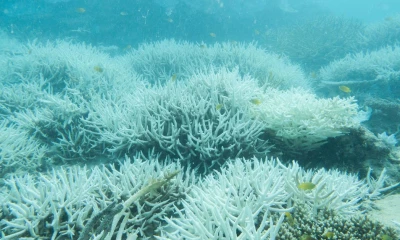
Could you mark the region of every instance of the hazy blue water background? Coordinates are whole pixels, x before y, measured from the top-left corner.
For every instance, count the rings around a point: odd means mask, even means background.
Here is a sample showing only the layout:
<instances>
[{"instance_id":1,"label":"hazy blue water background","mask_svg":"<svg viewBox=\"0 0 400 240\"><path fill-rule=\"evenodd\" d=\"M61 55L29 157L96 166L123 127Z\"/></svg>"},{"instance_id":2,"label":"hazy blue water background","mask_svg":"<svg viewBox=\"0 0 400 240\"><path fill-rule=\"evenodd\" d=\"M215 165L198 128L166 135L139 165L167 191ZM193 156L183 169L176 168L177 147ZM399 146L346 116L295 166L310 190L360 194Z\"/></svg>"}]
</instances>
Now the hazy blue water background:
<instances>
[{"instance_id":1,"label":"hazy blue water background","mask_svg":"<svg viewBox=\"0 0 400 240\"><path fill-rule=\"evenodd\" d=\"M178 40L201 41L209 42L233 40L238 41L262 41L263 33L269 30L287 25L300 20L310 19L331 13L335 15L358 19L366 23L381 21L386 17L394 14L400 11L400 2L395 0L382 1L372 0L354 0L350 1L340 0L319 1L305 0L224 0L199 0L195 1L183 0L157 0L153 1L145 0L130 1L90 0L83 1L71 0L2 0L0 4L0 27L18 38L27 39L51 40L58 39L69 39L91 43L95 45L114 45L122 48L128 45L134 46L141 42L161 40L167 38L174 38ZM210 38L209 32L216 33L216 38ZM83 13L76 9L84 9Z\"/></svg>"}]
</instances>

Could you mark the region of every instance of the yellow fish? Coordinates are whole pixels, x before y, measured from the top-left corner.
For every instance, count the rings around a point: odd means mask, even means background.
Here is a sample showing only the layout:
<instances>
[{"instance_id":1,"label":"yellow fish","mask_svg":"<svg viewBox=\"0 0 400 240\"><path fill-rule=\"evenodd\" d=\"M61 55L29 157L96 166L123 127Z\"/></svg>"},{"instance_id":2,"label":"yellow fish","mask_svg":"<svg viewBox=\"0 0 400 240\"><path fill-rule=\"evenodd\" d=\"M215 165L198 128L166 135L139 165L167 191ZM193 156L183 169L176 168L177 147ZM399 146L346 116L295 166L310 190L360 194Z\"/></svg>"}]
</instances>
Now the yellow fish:
<instances>
[{"instance_id":1,"label":"yellow fish","mask_svg":"<svg viewBox=\"0 0 400 240\"><path fill-rule=\"evenodd\" d=\"M78 8L77 7L76 12L81 13L85 13L86 11L86 9L84 8Z\"/></svg>"},{"instance_id":2,"label":"yellow fish","mask_svg":"<svg viewBox=\"0 0 400 240\"><path fill-rule=\"evenodd\" d=\"M303 240L314 240L314 238L307 234L303 234L305 235L302 235L300 239Z\"/></svg>"},{"instance_id":3,"label":"yellow fish","mask_svg":"<svg viewBox=\"0 0 400 240\"><path fill-rule=\"evenodd\" d=\"M255 28L254 33L255 35L259 35L260 33L260 31L256 29Z\"/></svg>"},{"instance_id":4,"label":"yellow fish","mask_svg":"<svg viewBox=\"0 0 400 240\"><path fill-rule=\"evenodd\" d=\"M294 224L294 219L290 212L286 212L284 213L287 220L289 224L289 225L293 226Z\"/></svg>"},{"instance_id":5,"label":"yellow fish","mask_svg":"<svg viewBox=\"0 0 400 240\"><path fill-rule=\"evenodd\" d=\"M94 68L93 69L97 72L102 73L104 71L102 67L98 66L94 66Z\"/></svg>"},{"instance_id":6,"label":"yellow fish","mask_svg":"<svg viewBox=\"0 0 400 240\"><path fill-rule=\"evenodd\" d=\"M175 74L174 73L171 77L171 82L175 82L177 78L177 75Z\"/></svg>"},{"instance_id":7,"label":"yellow fish","mask_svg":"<svg viewBox=\"0 0 400 240\"><path fill-rule=\"evenodd\" d=\"M223 104L217 104L216 106L216 110L219 111L221 108L222 110Z\"/></svg>"},{"instance_id":8,"label":"yellow fish","mask_svg":"<svg viewBox=\"0 0 400 240\"><path fill-rule=\"evenodd\" d=\"M351 89L349 87L342 85L340 86L339 87L339 88L342 92L349 93L351 92Z\"/></svg>"},{"instance_id":9,"label":"yellow fish","mask_svg":"<svg viewBox=\"0 0 400 240\"><path fill-rule=\"evenodd\" d=\"M297 185L298 189L305 190L311 190L315 188L317 186L314 183L310 182L305 182L301 183Z\"/></svg>"},{"instance_id":10,"label":"yellow fish","mask_svg":"<svg viewBox=\"0 0 400 240\"><path fill-rule=\"evenodd\" d=\"M251 99L250 102L256 105L260 105L262 103L261 100L260 100L256 98L255 99Z\"/></svg>"},{"instance_id":11,"label":"yellow fish","mask_svg":"<svg viewBox=\"0 0 400 240\"><path fill-rule=\"evenodd\" d=\"M313 72L310 73L311 78L315 78L313 79L317 78L317 73L313 71Z\"/></svg>"},{"instance_id":12,"label":"yellow fish","mask_svg":"<svg viewBox=\"0 0 400 240\"><path fill-rule=\"evenodd\" d=\"M327 238L333 238L334 234L333 232L329 231L325 233L322 235L322 237Z\"/></svg>"},{"instance_id":13,"label":"yellow fish","mask_svg":"<svg viewBox=\"0 0 400 240\"><path fill-rule=\"evenodd\" d=\"M271 70L270 72L269 70L268 79L273 79L274 78L274 74Z\"/></svg>"},{"instance_id":14,"label":"yellow fish","mask_svg":"<svg viewBox=\"0 0 400 240\"><path fill-rule=\"evenodd\" d=\"M127 51L133 48L132 47L129 43L127 46L122 49L126 51Z\"/></svg>"},{"instance_id":15,"label":"yellow fish","mask_svg":"<svg viewBox=\"0 0 400 240\"><path fill-rule=\"evenodd\" d=\"M216 34L212 32L208 34L210 35L210 36L214 38L216 37Z\"/></svg>"},{"instance_id":16,"label":"yellow fish","mask_svg":"<svg viewBox=\"0 0 400 240\"><path fill-rule=\"evenodd\" d=\"M381 239L384 240L392 240L393 238L388 235L384 234L386 235L382 235Z\"/></svg>"}]
</instances>

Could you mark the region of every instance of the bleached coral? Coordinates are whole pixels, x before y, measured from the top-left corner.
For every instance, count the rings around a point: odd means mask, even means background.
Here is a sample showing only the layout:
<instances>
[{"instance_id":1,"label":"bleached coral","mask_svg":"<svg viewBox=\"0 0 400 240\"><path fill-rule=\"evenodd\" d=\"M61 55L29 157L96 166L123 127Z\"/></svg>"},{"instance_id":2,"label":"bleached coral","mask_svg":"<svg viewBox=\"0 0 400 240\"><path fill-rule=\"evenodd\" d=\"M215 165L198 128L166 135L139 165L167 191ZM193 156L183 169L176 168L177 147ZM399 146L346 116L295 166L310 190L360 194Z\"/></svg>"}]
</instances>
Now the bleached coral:
<instances>
[{"instance_id":1,"label":"bleached coral","mask_svg":"<svg viewBox=\"0 0 400 240\"><path fill-rule=\"evenodd\" d=\"M106 88L120 82L135 82L138 78L123 61L119 61L89 45L83 44L74 44L64 41L57 41L44 44L33 42L24 46L24 51L20 54L16 54L7 56L4 68L8 70L0 76L3 80L3 83L13 84L18 83L30 83L28 82L44 79L43 89L47 89L53 93L62 93L65 89L72 88L87 94L94 90L100 93L106 93Z\"/></svg>"},{"instance_id":2,"label":"bleached coral","mask_svg":"<svg viewBox=\"0 0 400 240\"><path fill-rule=\"evenodd\" d=\"M284 166L279 161L272 159L261 160L254 158L250 160L237 160L230 162L218 173L210 175L194 186L183 201L183 209L177 208L174 216L166 219L167 225L163 228L162 235L157 239L193 239L197 238L206 239L224 238L235 239L276 239L285 215L289 212L299 211L298 206L309 211L309 218L315 217L321 210L326 209L333 211L338 215L347 218L361 212L360 205L363 201L368 199L369 188L367 183L359 179L354 175L350 175L334 170L305 171L295 162L288 166ZM316 185L315 189L305 190L299 189L298 184L304 182L311 182Z\"/></svg>"},{"instance_id":3,"label":"bleached coral","mask_svg":"<svg viewBox=\"0 0 400 240\"><path fill-rule=\"evenodd\" d=\"M360 35L363 33L363 24L359 21L331 15L324 15L311 18L306 18L302 21L296 21L289 26L278 28L269 32L265 40L266 44L270 45L272 51L277 51L282 52L287 55L296 62L303 64L303 67L314 70L324 65L337 58L345 56L348 52L352 52L360 47L359 44L362 39Z\"/></svg>"},{"instance_id":4,"label":"bleached coral","mask_svg":"<svg viewBox=\"0 0 400 240\"><path fill-rule=\"evenodd\" d=\"M118 101L120 94L131 92L139 86L144 86L137 75L128 68L124 63L108 55L89 45L72 43L63 41L56 41L45 44L31 43L21 47L21 52L5 55L3 59L4 64L0 73L1 84L0 99L0 117L16 126L38 144L47 148L46 157L55 163L92 159L102 154L102 150L92 148L88 139L94 139L87 131L82 131L85 127L82 121L90 110L92 99L104 95L112 95L112 101ZM14 166L24 163L17 161ZM39 160L35 166L41 165ZM26 168L32 164L26 164Z\"/></svg>"},{"instance_id":5,"label":"bleached coral","mask_svg":"<svg viewBox=\"0 0 400 240\"><path fill-rule=\"evenodd\" d=\"M0 224L2 231L2 239L13 239L27 237L33 237L57 239L62 237L66 239L74 239L81 234L87 225L88 221L112 204L125 204L131 196L157 181L180 169L179 164L160 164L156 161L143 162L137 159L131 164L128 159L119 166L114 165L90 168L82 167L58 168L48 174L13 176L5 180L5 186L1 190L4 198L1 203L2 217ZM189 190L190 185L194 179L192 174L183 172L163 186L158 187L158 192L148 190L146 197L140 201L137 197L133 205L129 204L129 211L123 211L124 221L115 223L115 234L121 234L120 238L133 233L141 234L142 236L157 231L157 226L165 214L170 214L173 209L172 202L178 203L184 192ZM103 215L102 217L112 221L113 216ZM96 229L89 229L90 235L95 234ZM118 233L121 225L124 232ZM112 236L114 232L106 232ZM97 229L102 230L100 225Z\"/></svg>"},{"instance_id":6,"label":"bleached coral","mask_svg":"<svg viewBox=\"0 0 400 240\"><path fill-rule=\"evenodd\" d=\"M140 151L147 152L155 147L156 152L175 157L192 164L204 164L205 168L211 164L221 163L228 158L243 156L242 154L265 154L269 149L270 145L260 137L264 128L263 123L251 117L248 110L251 100L257 92L257 83L251 78L241 78L237 71L231 72L222 70L216 73L208 74L199 74L184 82L180 82L139 90L137 94L126 95L124 99L117 102L113 102L106 99L97 99L90 112L87 120L85 120L88 131L92 132L97 131L98 135L94 144L102 145L113 154L121 155L134 151Z\"/></svg>"},{"instance_id":7,"label":"bleached coral","mask_svg":"<svg viewBox=\"0 0 400 240\"><path fill-rule=\"evenodd\" d=\"M363 34L362 33L363 41L363 45L368 49L378 49L384 46L398 44L400 43L400 31L399 27L400 23L400 14L397 13L393 15L385 17L382 21L371 23L367 25Z\"/></svg>"},{"instance_id":8,"label":"bleached coral","mask_svg":"<svg viewBox=\"0 0 400 240\"><path fill-rule=\"evenodd\" d=\"M299 66L292 64L288 58L274 53L270 53L258 47L253 43L248 44L232 42L222 43L216 43L213 45L199 44L195 44L187 42L177 42L173 40L166 40L158 42L144 44L130 53L123 57L132 67L135 71L152 83L162 82L160 83L169 82L172 76L176 75L178 79L186 79L195 74L201 73L206 74L213 68L217 70L224 68L231 70L238 68L241 76L248 75L257 80L260 85L267 85L282 89L287 89L293 87L301 87L310 89L310 83Z\"/></svg>"},{"instance_id":9,"label":"bleached coral","mask_svg":"<svg viewBox=\"0 0 400 240\"><path fill-rule=\"evenodd\" d=\"M400 77L400 46L387 46L375 51L365 52L361 52L354 54L348 54L343 58L332 62L320 70L320 77L323 84L332 85L359 85L360 87L367 86L367 87L380 82L385 83L392 81L399 81Z\"/></svg>"},{"instance_id":10,"label":"bleached coral","mask_svg":"<svg viewBox=\"0 0 400 240\"><path fill-rule=\"evenodd\" d=\"M377 135L377 137L381 140L388 146L391 148L394 148L398 142L396 138L395 134L387 135L387 133L385 132L382 133Z\"/></svg>"},{"instance_id":11,"label":"bleached coral","mask_svg":"<svg viewBox=\"0 0 400 240\"><path fill-rule=\"evenodd\" d=\"M17 125L5 120L5 121L0 122L0 177L9 172L16 172L29 170L39 168L47 165L51 162L46 157L46 155L48 148L32 137L19 127Z\"/></svg>"},{"instance_id":12,"label":"bleached coral","mask_svg":"<svg viewBox=\"0 0 400 240\"><path fill-rule=\"evenodd\" d=\"M274 162L268 162L263 163L254 158L252 161L236 161L232 163L228 163L226 168L223 168L221 172L214 175L210 175L193 188L189 195L183 202L184 210L176 209L177 216L166 220L168 224L165 231L162 232L164 236L174 239L192 239L198 237L202 239L224 238L235 239L249 239L253 238L262 239L269 239L276 234L279 229L279 223L274 223L272 217L272 213L282 213L289 210L285 206L290 196L284 189L285 182L282 170L277 168Z\"/></svg>"},{"instance_id":13,"label":"bleached coral","mask_svg":"<svg viewBox=\"0 0 400 240\"><path fill-rule=\"evenodd\" d=\"M269 159L262 160L254 159L238 159L227 162L220 172L211 173L202 179L197 177L192 170L183 171L179 164L173 163L161 164L155 159L150 159L145 162L136 159L132 162L128 159L121 163L107 166L58 168L47 174L29 175L12 175L5 179L5 185L1 189L1 219L2 239L12 239L28 237L57 239L61 238L70 239L120 239L155 236L159 239L190 239L194 238L211 239L226 237L232 239L274 239L278 236L282 223L290 220L284 217L289 212L299 211L298 208L307 209L313 218L322 211L329 210L344 218L349 217L361 212L360 205L367 200L374 200L376 191L380 193L395 186L386 187L384 172L377 182L368 184L355 176L343 173L336 170L304 170L295 162L285 167L279 160ZM317 187L307 190L299 189L298 183L311 182Z\"/></svg>"},{"instance_id":14,"label":"bleached coral","mask_svg":"<svg viewBox=\"0 0 400 240\"><path fill-rule=\"evenodd\" d=\"M322 144L330 137L336 137L341 135L358 126L360 122L356 119L358 107L353 97L343 98L336 97L327 99L319 98L314 94L308 91L301 89L292 89L284 91L268 88L260 97L261 104L253 106L254 115L264 123L267 129L274 130L278 141L282 141L286 146L290 146L291 150L301 149L314 149Z\"/></svg>"}]
</instances>

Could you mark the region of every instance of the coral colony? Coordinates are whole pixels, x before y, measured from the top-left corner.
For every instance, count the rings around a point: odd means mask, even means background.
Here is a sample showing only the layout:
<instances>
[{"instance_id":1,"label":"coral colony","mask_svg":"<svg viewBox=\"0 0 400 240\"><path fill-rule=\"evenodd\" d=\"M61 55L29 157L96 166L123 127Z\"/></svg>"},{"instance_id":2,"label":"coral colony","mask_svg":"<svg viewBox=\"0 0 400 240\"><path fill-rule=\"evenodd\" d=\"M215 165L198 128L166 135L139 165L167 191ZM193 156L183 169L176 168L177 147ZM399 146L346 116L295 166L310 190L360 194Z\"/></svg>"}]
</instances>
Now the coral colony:
<instances>
[{"instance_id":1,"label":"coral colony","mask_svg":"<svg viewBox=\"0 0 400 240\"><path fill-rule=\"evenodd\" d=\"M301 156L310 152L321 152L321 147L331 144L334 139L352 136L371 115L372 110L361 108L353 94L355 88L373 88L373 84L385 80L387 84L398 83L398 65L381 62L382 56L398 59L398 47L388 47L372 52L346 56L323 66L317 78L322 89L334 86L337 95L323 98L315 92L315 73L310 79L301 66L292 63L288 57L269 52L253 43L194 43L169 40L144 44L121 55L112 57L93 46L62 41L22 44L9 40L13 54L2 50L0 60L0 174L1 178L0 221L1 239L102 239L378 239L399 239L397 231L364 215L373 207L374 202L399 185L388 178L388 170L374 172L366 167L365 178L337 169L309 169L290 159L283 159L278 156ZM388 152L397 150L396 134L382 130L369 141L383 142ZM355 77L357 71L369 77Z\"/></svg>"}]
</instances>

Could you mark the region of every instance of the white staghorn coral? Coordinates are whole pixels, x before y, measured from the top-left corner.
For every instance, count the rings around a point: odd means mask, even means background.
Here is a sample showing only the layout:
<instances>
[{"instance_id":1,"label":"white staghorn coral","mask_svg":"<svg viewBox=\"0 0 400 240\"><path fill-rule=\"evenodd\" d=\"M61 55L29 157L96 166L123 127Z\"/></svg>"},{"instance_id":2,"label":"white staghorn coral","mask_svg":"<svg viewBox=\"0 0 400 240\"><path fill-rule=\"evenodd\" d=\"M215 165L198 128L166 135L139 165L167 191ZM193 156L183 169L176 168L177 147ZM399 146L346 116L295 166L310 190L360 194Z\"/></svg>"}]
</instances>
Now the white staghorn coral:
<instances>
[{"instance_id":1,"label":"white staghorn coral","mask_svg":"<svg viewBox=\"0 0 400 240\"><path fill-rule=\"evenodd\" d=\"M315 217L320 209L329 208L341 214L353 214L357 213L361 201L369 197L369 186L363 181L358 179L356 175L349 174L345 174L337 170L330 170L320 169L316 171L310 170L306 171L301 168L298 163L293 161L291 165L285 166L279 162L279 166L284 169L285 175L284 179L285 183L285 188L287 192L292 194L291 200L295 204L304 204L310 207L313 215ZM299 188L300 183L313 183L316 188L309 190L304 190Z\"/></svg>"},{"instance_id":2,"label":"white staghorn coral","mask_svg":"<svg viewBox=\"0 0 400 240\"><path fill-rule=\"evenodd\" d=\"M361 52L354 54L347 54L344 58L333 61L328 65L320 69L320 73L321 83L328 85L357 85L361 87L369 86L378 82L387 83L391 81L399 81L400 77L400 69L399 65L400 61L400 47L395 45L396 46L388 46L375 51L365 52Z\"/></svg>"},{"instance_id":3,"label":"white staghorn coral","mask_svg":"<svg viewBox=\"0 0 400 240\"><path fill-rule=\"evenodd\" d=\"M10 122L10 121L5 120L0 123L0 177L9 172L15 172L24 171L28 170L35 169L44 165L49 164L50 160L45 157L45 155L48 150L48 148L33 138L17 125Z\"/></svg>"},{"instance_id":4,"label":"white staghorn coral","mask_svg":"<svg viewBox=\"0 0 400 240\"><path fill-rule=\"evenodd\" d=\"M168 82L174 74L180 79L187 79L198 73L209 73L212 68L216 69L225 68L231 71L237 67L241 76L248 75L257 80L260 85L266 85L282 89L287 89L293 87L302 87L308 89L312 88L309 81L299 66L291 63L289 59L281 55L267 52L253 43L246 44L233 42L220 43L216 43L212 45L199 44L195 44L183 41L178 42L173 40L162 40L164 41L143 44L136 49L124 56L124 60L130 64L134 70L150 82L154 83L161 82Z\"/></svg>"},{"instance_id":5,"label":"white staghorn coral","mask_svg":"<svg viewBox=\"0 0 400 240\"><path fill-rule=\"evenodd\" d=\"M89 220L113 203L120 204L125 204L129 197L158 181L180 169L179 164L160 164L156 161L143 162L138 159L131 164L128 159L118 167L114 165L93 168L79 167L61 168L54 170L49 174L13 176L5 180L6 187L1 188L4 196L1 203L2 211L2 218L0 225L2 232L2 239L13 239L27 237L36 237L56 239L63 237L67 239L75 239L85 228ZM115 232L120 232L120 224L124 231L121 237L136 231L144 236L146 231L153 232L162 217L173 209L171 203L179 201L183 193L190 189L191 181L194 181L194 175L188 172L182 173L164 187L158 186L159 192L152 192L151 189L146 190L147 194L144 201L139 201L139 195L134 203L126 204L130 211L124 211L123 216L129 219L129 223L116 222ZM101 228L97 226L98 231L89 229L91 234L100 234ZM103 218L112 219L115 215L109 216L104 215ZM114 232L109 232L112 236Z\"/></svg>"},{"instance_id":6,"label":"white staghorn coral","mask_svg":"<svg viewBox=\"0 0 400 240\"><path fill-rule=\"evenodd\" d=\"M282 213L289 210L285 206L290 196L284 189L285 182L282 170L276 167L276 162L270 161L262 162L254 159L251 161L242 161L238 160L228 164L220 173L212 174L207 177L191 190L188 196L183 202L183 209L176 209L176 216L166 220L168 224L165 228L160 239L220 239L224 238L231 239L272 239L277 233L279 229L279 223L283 220L283 216L278 222L273 221L272 213Z\"/></svg>"},{"instance_id":7,"label":"white staghorn coral","mask_svg":"<svg viewBox=\"0 0 400 240\"><path fill-rule=\"evenodd\" d=\"M334 170L305 171L295 162L288 166L284 166L277 160L271 159L261 160L254 158L250 160L237 160L228 163L219 173L211 174L194 186L183 202L183 209L176 207L176 214L172 217L166 219L167 224L163 229L162 234L158 239L274 239L278 236L279 229L283 219L284 213L296 211L297 206L305 207L315 215L322 209L329 209L344 217L351 216L361 212L359 208L362 201L369 199L369 185L364 181L360 180L354 175L350 175ZM307 190L299 189L298 184L304 182L312 182L317 186L313 189Z\"/></svg>"},{"instance_id":8,"label":"white staghorn coral","mask_svg":"<svg viewBox=\"0 0 400 240\"><path fill-rule=\"evenodd\" d=\"M116 58L112 58L108 55L89 45L83 44L74 44L64 41L58 41L54 42L47 42L47 44L39 44L35 42L25 45L22 53L6 56L6 60L3 67L8 70L1 74L0 78L4 79L3 84L27 83L43 79L44 81L42 88L52 93L59 93L69 88L88 94L92 91L99 93L106 93L108 87L116 85L122 81L126 84L130 82L135 82L138 78L123 61L120 61Z\"/></svg>"},{"instance_id":9,"label":"white staghorn coral","mask_svg":"<svg viewBox=\"0 0 400 240\"><path fill-rule=\"evenodd\" d=\"M342 217L351 216L360 212L359 206L366 200L376 198L377 194L397 186L385 187L384 171L378 181L360 181L357 177L334 170L305 171L295 162L287 166L274 159L254 159L238 159L227 162L220 172L212 173L202 179L197 178L193 171L180 172L180 166L174 163L162 164L153 159L144 162L137 159L131 163L129 158L118 166L114 165L91 168L83 167L62 168L54 169L50 174L28 175L21 176L15 175L9 176L1 190L1 219L2 239L12 239L28 237L58 239L62 237L66 239L112 239L118 240L136 236L147 237L157 235L159 239L214 239L218 238L241 239L274 239L278 236L280 227L285 218L284 213L297 211L296 207L301 206L316 214L323 209L333 210ZM305 190L299 189L298 184L304 182L312 182L317 186L313 189Z\"/></svg>"},{"instance_id":10,"label":"white staghorn coral","mask_svg":"<svg viewBox=\"0 0 400 240\"><path fill-rule=\"evenodd\" d=\"M111 153L119 155L134 151L142 151L146 152L154 148L158 152L175 157L192 164L205 164L206 169L210 164L221 163L227 159L250 154L265 154L269 149L269 143L260 137L264 128L263 123L251 117L248 110L251 100L259 90L255 81L250 78L241 78L237 71L231 72L221 69L218 73L204 74L199 74L184 82L171 83L164 86L157 86L139 91L137 94L126 95L124 100L116 102L101 99L97 99L85 122L88 130L93 129L98 132L97 144L106 146Z\"/></svg>"},{"instance_id":11,"label":"white staghorn coral","mask_svg":"<svg viewBox=\"0 0 400 240\"><path fill-rule=\"evenodd\" d=\"M268 88L260 97L261 103L253 106L254 115L264 123L267 128L275 131L277 140L282 142L293 150L300 149L314 149L324 143L330 137L334 137L339 136L345 133L350 129L359 126L360 121L356 119L358 107L353 97L343 98L336 97L327 99L319 98L314 94L308 91L298 88L284 91Z\"/></svg>"},{"instance_id":12,"label":"white staghorn coral","mask_svg":"<svg viewBox=\"0 0 400 240\"><path fill-rule=\"evenodd\" d=\"M101 149L93 149L89 140L94 138L90 133L84 131L85 127L82 122L87 113L91 109L92 99L102 95L112 95L112 101L118 101L122 92L131 92L138 86L143 87L144 85L136 75L126 65L91 46L83 44L74 44L63 41L57 41L44 44L31 43L21 48L20 52L5 54L0 63L5 70L0 72L1 85L0 98L0 117L16 126L23 133L27 135L39 145L47 147L46 158L55 163L87 160L93 159L103 154ZM22 160L13 162L16 168L22 167L26 169L43 166L39 159L34 165L28 162L25 164ZM3 144L3 148L9 147ZM10 151L6 148L4 152Z\"/></svg>"}]
</instances>

